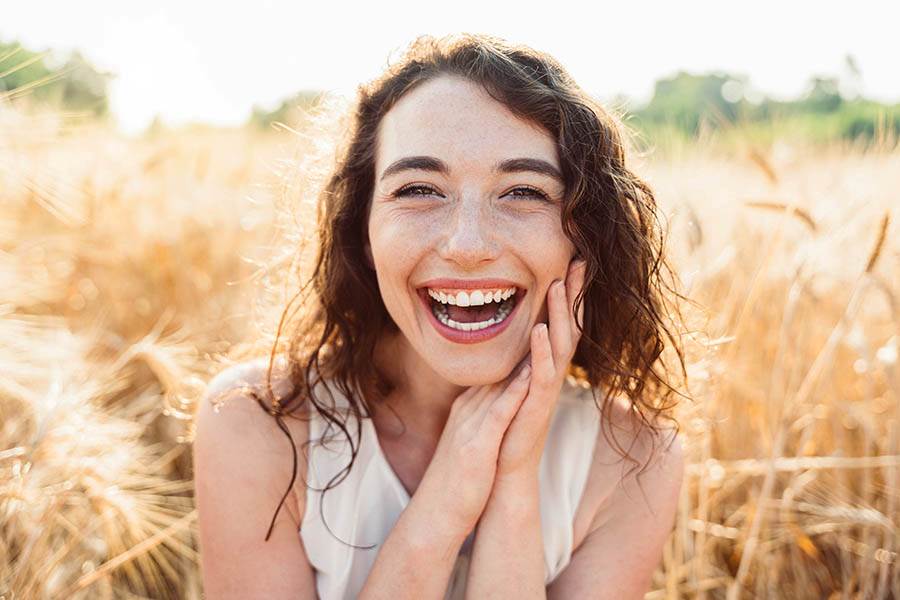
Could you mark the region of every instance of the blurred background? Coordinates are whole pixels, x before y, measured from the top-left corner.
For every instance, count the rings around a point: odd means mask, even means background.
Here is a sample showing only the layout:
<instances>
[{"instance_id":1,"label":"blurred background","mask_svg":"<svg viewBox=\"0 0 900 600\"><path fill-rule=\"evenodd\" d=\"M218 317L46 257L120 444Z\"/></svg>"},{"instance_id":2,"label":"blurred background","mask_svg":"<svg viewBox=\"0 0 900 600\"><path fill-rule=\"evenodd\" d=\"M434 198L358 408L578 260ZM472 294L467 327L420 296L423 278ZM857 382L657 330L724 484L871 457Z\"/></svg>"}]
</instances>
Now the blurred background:
<instances>
[{"instance_id":1,"label":"blurred background","mask_svg":"<svg viewBox=\"0 0 900 600\"><path fill-rule=\"evenodd\" d=\"M208 379L227 364L268 352L281 311L303 278L314 240L316 190L328 168L356 86L374 77L418 35L465 31L489 33L551 53L628 128L631 168L649 181L667 225L669 252L687 295L698 304L687 336L690 395L677 409L689 458L677 521L647 598L900 598L900 434L899 430L900 256L896 219L900 201L900 85L896 3L862 1L840 5L762 1L729 7L713 2L634 2L590 8L575 2L429 5L407 2L358 6L277 2L51 3L39 0L5 7L0 22L0 352L0 598L201 598L190 466L191 415Z\"/></svg>"}]
</instances>

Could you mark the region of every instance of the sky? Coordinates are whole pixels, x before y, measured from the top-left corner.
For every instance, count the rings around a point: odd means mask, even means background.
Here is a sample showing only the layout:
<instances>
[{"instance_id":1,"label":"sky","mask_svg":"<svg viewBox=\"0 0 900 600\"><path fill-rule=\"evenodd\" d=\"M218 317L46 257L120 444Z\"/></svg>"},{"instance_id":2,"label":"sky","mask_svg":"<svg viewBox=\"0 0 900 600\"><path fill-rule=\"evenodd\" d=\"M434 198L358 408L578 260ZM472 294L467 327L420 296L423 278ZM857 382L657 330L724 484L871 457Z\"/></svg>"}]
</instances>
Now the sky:
<instances>
[{"instance_id":1,"label":"sky","mask_svg":"<svg viewBox=\"0 0 900 600\"><path fill-rule=\"evenodd\" d=\"M111 108L124 131L140 131L158 114L169 124L200 121L223 125L238 125L247 119L254 104L271 108L300 89L318 89L351 96L358 85L378 75L417 35L462 32L490 33L550 53L564 65L580 85L603 101L624 94L640 103L650 99L655 81L683 70L699 74L718 70L746 76L757 92L783 99L799 96L813 75L839 76L844 71L845 55L852 54L862 74L861 94L885 102L900 102L900 37L896 32L900 0L860 0L845 2L793 0L741 2L687 0L607 2L576 0L500 2L458 0L451 2L329 2L165 0L143 1L82 0L78 2L26 0L4 9L0 27L0 41L17 40L31 49L80 50L97 68L117 74L110 87Z\"/></svg>"}]
</instances>

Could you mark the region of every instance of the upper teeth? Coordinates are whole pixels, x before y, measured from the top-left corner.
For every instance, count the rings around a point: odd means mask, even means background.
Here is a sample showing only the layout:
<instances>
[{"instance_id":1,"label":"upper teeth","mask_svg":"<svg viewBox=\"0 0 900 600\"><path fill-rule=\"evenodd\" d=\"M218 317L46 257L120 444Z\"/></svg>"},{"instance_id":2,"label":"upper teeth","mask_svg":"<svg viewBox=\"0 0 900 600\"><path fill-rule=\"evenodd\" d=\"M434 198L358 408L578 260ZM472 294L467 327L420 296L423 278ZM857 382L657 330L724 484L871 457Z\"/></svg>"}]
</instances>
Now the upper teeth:
<instances>
[{"instance_id":1,"label":"upper teeth","mask_svg":"<svg viewBox=\"0 0 900 600\"><path fill-rule=\"evenodd\" d=\"M516 292L516 287L505 288L507 289L485 290L477 290L449 292L428 289L428 295L441 303L466 307L482 305L492 302L500 302L507 299Z\"/></svg>"}]
</instances>

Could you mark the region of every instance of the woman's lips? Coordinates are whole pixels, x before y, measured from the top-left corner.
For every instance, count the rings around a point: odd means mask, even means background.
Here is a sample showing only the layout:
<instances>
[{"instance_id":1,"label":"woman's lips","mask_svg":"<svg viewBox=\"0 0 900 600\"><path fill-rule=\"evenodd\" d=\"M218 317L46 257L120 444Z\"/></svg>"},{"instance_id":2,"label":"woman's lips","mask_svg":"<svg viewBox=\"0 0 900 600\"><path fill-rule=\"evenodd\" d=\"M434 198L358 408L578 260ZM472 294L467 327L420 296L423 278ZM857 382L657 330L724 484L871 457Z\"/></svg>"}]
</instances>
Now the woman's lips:
<instances>
[{"instance_id":1,"label":"woman's lips","mask_svg":"<svg viewBox=\"0 0 900 600\"><path fill-rule=\"evenodd\" d=\"M420 298L428 319L440 335L452 342L464 344L472 344L486 341L495 337L504 331L515 316L525 294L525 290L517 288L515 301L512 309L507 317L501 322L477 331L463 331L452 328L440 322L434 314L431 305L431 301L426 288L420 288L417 293Z\"/></svg>"}]
</instances>

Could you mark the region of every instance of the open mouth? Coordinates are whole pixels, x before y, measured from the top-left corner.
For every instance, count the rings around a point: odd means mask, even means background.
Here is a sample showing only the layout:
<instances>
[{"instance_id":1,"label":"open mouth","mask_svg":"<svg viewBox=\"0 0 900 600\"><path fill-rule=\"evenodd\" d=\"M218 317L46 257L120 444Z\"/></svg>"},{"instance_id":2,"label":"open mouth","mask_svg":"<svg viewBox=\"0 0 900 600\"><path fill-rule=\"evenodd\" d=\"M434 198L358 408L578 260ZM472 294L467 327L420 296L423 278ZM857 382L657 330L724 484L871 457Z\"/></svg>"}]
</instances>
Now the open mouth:
<instances>
[{"instance_id":1,"label":"open mouth","mask_svg":"<svg viewBox=\"0 0 900 600\"><path fill-rule=\"evenodd\" d=\"M447 328L459 332L482 332L486 334L500 331L504 328L503 324L508 320L525 292L524 288L512 287L483 290L474 290L451 292L428 288L420 288L419 293L438 323Z\"/></svg>"}]
</instances>

